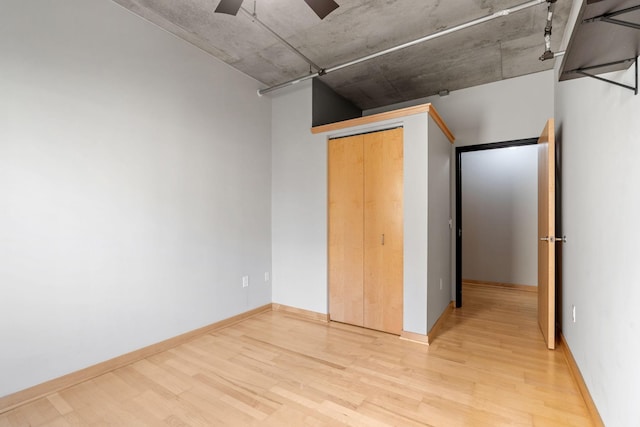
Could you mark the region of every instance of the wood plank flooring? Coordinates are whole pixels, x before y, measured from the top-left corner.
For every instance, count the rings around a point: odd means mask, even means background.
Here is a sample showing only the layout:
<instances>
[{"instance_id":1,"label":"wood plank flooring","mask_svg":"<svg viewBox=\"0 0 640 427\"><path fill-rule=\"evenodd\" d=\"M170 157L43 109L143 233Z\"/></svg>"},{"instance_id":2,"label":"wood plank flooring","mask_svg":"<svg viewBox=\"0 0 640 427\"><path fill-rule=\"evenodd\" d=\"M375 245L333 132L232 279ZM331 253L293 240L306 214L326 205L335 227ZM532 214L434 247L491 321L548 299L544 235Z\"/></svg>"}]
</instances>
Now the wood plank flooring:
<instances>
[{"instance_id":1,"label":"wood plank flooring","mask_svg":"<svg viewBox=\"0 0 640 427\"><path fill-rule=\"evenodd\" d=\"M343 426L591 426L587 409L566 365L562 352L547 350L536 322L536 293L474 285L464 289L464 308L454 310L431 347L399 339L395 336L343 324L314 322L283 312L268 312L52 395L0 415L0 427L29 426Z\"/></svg>"}]
</instances>

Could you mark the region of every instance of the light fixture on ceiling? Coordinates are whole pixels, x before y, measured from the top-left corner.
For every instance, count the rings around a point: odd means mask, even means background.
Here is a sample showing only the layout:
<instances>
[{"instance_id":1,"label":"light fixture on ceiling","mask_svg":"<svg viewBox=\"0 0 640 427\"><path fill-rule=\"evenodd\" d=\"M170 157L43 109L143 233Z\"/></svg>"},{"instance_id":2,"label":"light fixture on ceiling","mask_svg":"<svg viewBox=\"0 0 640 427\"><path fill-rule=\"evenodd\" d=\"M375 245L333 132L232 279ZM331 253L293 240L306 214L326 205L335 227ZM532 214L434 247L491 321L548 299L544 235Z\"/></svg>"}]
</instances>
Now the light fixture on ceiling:
<instances>
[{"instance_id":1,"label":"light fixture on ceiling","mask_svg":"<svg viewBox=\"0 0 640 427\"><path fill-rule=\"evenodd\" d=\"M242 4L243 0L221 0L214 12L219 13L229 14L235 16L238 12Z\"/></svg>"},{"instance_id":2,"label":"light fixture on ceiling","mask_svg":"<svg viewBox=\"0 0 640 427\"><path fill-rule=\"evenodd\" d=\"M340 6L333 0L304 0L307 5L317 14L320 19L323 19ZM242 5L243 0L221 0L214 12L219 13L224 13L236 16Z\"/></svg>"},{"instance_id":3,"label":"light fixture on ceiling","mask_svg":"<svg viewBox=\"0 0 640 427\"><path fill-rule=\"evenodd\" d=\"M335 1L331 0L304 0L311 9L318 15L320 19L323 19L329 14L339 7L339 6Z\"/></svg>"}]
</instances>

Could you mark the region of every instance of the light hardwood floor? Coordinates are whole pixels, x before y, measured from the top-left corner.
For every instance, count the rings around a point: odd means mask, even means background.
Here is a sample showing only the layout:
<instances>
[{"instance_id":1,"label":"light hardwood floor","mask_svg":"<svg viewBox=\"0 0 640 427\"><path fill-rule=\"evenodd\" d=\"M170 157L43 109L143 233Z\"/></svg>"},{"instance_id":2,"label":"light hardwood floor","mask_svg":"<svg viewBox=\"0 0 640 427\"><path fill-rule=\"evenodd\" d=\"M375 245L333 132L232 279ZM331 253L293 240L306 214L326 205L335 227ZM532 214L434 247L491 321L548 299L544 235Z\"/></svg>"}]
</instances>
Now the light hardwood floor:
<instances>
[{"instance_id":1,"label":"light hardwood floor","mask_svg":"<svg viewBox=\"0 0 640 427\"><path fill-rule=\"evenodd\" d=\"M591 422L581 395L573 382L562 352L547 350L536 322L536 293L474 285L464 289L464 308L454 310L431 347L399 339L395 336L343 324L314 322L285 312L268 312L60 392L0 415L0 426L136 426L140 425L169 426L342 426L501 426L590 426Z\"/></svg>"}]
</instances>

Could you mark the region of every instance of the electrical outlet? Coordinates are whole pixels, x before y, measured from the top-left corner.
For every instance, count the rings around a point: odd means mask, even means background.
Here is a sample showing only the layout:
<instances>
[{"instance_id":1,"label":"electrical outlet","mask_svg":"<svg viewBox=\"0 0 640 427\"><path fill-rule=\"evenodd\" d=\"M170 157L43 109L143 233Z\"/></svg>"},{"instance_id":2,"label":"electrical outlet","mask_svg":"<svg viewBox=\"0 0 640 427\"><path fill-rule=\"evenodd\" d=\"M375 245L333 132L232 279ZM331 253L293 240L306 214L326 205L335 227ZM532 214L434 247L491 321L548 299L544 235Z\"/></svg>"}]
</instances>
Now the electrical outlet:
<instances>
[{"instance_id":1,"label":"electrical outlet","mask_svg":"<svg viewBox=\"0 0 640 427\"><path fill-rule=\"evenodd\" d=\"M575 305L572 305L572 319L573 323L576 323L576 309Z\"/></svg>"},{"instance_id":2,"label":"electrical outlet","mask_svg":"<svg viewBox=\"0 0 640 427\"><path fill-rule=\"evenodd\" d=\"M443 290L443 280L441 277L439 282L440 288L440 290Z\"/></svg>"},{"instance_id":3,"label":"electrical outlet","mask_svg":"<svg viewBox=\"0 0 640 427\"><path fill-rule=\"evenodd\" d=\"M269 272L265 272L264 275L264 281L267 282L270 280L270 274Z\"/></svg>"},{"instance_id":4,"label":"electrical outlet","mask_svg":"<svg viewBox=\"0 0 640 427\"><path fill-rule=\"evenodd\" d=\"M242 287L245 288L249 286L249 276L243 276L242 279Z\"/></svg>"}]
</instances>

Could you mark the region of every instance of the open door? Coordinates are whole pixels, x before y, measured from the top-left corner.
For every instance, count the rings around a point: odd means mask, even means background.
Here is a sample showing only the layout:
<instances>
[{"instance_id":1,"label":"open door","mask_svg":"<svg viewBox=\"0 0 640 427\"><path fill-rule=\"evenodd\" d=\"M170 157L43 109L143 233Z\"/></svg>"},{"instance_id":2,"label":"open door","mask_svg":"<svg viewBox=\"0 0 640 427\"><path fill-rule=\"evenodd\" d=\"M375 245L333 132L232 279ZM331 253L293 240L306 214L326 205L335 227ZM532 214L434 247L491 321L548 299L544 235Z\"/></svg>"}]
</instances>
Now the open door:
<instances>
[{"instance_id":1,"label":"open door","mask_svg":"<svg viewBox=\"0 0 640 427\"><path fill-rule=\"evenodd\" d=\"M555 197L555 150L554 119L549 119L545 126L541 135L538 140L538 234L539 238L538 245L538 321L546 343L549 349L554 349L556 340L555 319Z\"/></svg>"}]
</instances>

